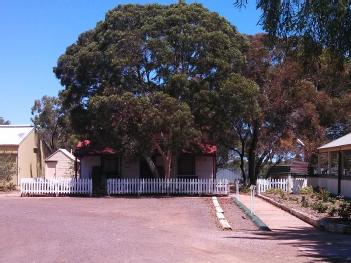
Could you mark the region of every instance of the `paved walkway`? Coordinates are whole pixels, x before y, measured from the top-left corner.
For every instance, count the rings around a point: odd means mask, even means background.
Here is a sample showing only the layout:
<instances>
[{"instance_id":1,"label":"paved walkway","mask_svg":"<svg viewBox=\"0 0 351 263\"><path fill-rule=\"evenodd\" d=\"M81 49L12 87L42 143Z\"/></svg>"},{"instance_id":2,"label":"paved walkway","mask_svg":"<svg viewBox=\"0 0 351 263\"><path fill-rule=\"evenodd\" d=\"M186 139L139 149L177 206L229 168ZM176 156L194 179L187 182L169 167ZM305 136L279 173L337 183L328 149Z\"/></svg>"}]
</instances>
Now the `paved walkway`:
<instances>
[{"instance_id":1,"label":"paved walkway","mask_svg":"<svg viewBox=\"0 0 351 263\"><path fill-rule=\"evenodd\" d=\"M302 228L306 229L307 228L314 229L314 227L308 224L287 212L280 209L258 197L255 197L255 214L272 230L289 230L298 228ZM250 195L240 195L240 200L246 207L250 208Z\"/></svg>"},{"instance_id":2,"label":"paved walkway","mask_svg":"<svg viewBox=\"0 0 351 263\"><path fill-rule=\"evenodd\" d=\"M280 244L296 247L302 254L314 257L314 259L307 262L325 262L351 262L351 235L346 235L324 232L323 232L292 215L276 207L260 198L256 197L255 200L255 214L273 231L269 232L262 231L261 234L266 240L280 240ZM250 195L240 195L240 201L250 208Z\"/></svg>"}]
</instances>

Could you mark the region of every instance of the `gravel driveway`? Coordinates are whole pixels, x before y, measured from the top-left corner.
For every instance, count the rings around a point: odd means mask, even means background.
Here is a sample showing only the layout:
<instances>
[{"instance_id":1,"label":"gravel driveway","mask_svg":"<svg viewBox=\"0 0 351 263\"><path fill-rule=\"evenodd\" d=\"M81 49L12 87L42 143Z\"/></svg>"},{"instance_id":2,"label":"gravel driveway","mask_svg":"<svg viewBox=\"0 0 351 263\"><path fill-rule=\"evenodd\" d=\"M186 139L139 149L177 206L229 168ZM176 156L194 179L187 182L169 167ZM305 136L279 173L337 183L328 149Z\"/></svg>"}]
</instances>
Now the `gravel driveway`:
<instances>
[{"instance_id":1,"label":"gravel driveway","mask_svg":"<svg viewBox=\"0 0 351 263\"><path fill-rule=\"evenodd\" d=\"M28 198L9 197L0 197L0 262L7 262L187 262L310 262L315 259L324 260L318 256L308 257L311 251L305 250L303 244L294 238L294 243L290 243L281 236L276 236L256 231L221 231L216 225L208 199L196 197L150 198Z\"/></svg>"}]
</instances>

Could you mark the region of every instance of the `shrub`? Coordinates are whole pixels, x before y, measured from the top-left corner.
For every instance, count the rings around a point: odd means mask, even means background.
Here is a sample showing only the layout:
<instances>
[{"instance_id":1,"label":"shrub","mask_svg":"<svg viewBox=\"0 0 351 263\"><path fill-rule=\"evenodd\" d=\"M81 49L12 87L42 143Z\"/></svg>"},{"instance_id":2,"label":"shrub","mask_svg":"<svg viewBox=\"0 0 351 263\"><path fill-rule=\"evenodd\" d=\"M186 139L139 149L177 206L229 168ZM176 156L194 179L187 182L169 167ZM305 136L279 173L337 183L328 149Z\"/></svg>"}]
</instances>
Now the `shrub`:
<instances>
[{"instance_id":1,"label":"shrub","mask_svg":"<svg viewBox=\"0 0 351 263\"><path fill-rule=\"evenodd\" d=\"M327 211L328 207L325 203L322 202L324 201L316 201L318 202L314 202L311 206L311 208L319 213L325 213Z\"/></svg>"},{"instance_id":2,"label":"shrub","mask_svg":"<svg viewBox=\"0 0 351 263\"><path fill-rule=\"evenodd\" d=\"M303 195L308 195L313 194L313 188L310 186L306 186L308 187L302 187L300 191L300 194Z\"/></svg>"},{"instance_id":3,"label":"shrub","mask_svg":"<svg viewBox=\"0 0 351 263\"><path fill-rule=\"evenodd\" d=\"M288 199L286 192L285 193L282 189L276 188L272 188L270 189L269 189L265 192L268 194L273 194L279 196L281 199L286 200Z\"/></svg>"},{"instance_id":4,"label":"shrub","mask_svg":"<svg viewBox=\"0 0 351 263\"><path fill-rule=\"evenodd\" d=\"M8 191L15 190L16 188L16 186L12 183L11 182L9 183L0 182L0 191Z\"/></svg>"},{"instance_id":5,"label":"shrub","mask_svg":"<svg viewBox=\"0 0 351 263\"><path fill-rule=\"evenodd\" d=\"M317 197L321 200L325 202L329 201L330 197L330 195L331 193L324 188L322 188L318 194Z\"/></svg>"},{"instance_id":6,"label":"shrub","mask_svg":"<svg viewBox=\"0 0 351 263\"><path fill-rule=\"evenodd\" d=\"M351 203L346 201L342 201L337 211L338 216L342 218L342 219L349 220L351 219Z\"/></svg>"},{"instance_id":7,"label":"shrub","mask_svg":"<svg viewBox=\"0 0 351 263\"><path fill-rule=\"evenodd\" d=\"M333 217L334 216L337 214L338 210L338 208L336 206L332 205L329 207L328 214L328 215Z\"/></svg>"},{"instance_id":8,"label":"shrub","mask_svg":"<svg viewBox=\"0 0 351 263\"><path fill-rule=\"evenodd\" d=\"M250 191L250 187L245 185L241 185L239 191L241 193L249 193Z\"/></svg>"},{"instance_id":9,"label":"shrub","mask_svg":"<svg viewBox=\"0 0 351 263\"><path fill-rule=\"evenodd\" d=\"M291 196L290 195L289 200L296 202L300 201L298 200L300 199L296 196Z\"/></svg>"},{"instance_id":10,"label":"shrub","mask_svg":"<svg viewBox=\"0 0 351 263\"><path fill-rule=\"evenodd\" d=\"M11 183L12 176L16 173L16 156L14 155L3 152L0 152L0 191L5 191L9 188L13 188L13 186Z\"/></svg>"}]
</instances>

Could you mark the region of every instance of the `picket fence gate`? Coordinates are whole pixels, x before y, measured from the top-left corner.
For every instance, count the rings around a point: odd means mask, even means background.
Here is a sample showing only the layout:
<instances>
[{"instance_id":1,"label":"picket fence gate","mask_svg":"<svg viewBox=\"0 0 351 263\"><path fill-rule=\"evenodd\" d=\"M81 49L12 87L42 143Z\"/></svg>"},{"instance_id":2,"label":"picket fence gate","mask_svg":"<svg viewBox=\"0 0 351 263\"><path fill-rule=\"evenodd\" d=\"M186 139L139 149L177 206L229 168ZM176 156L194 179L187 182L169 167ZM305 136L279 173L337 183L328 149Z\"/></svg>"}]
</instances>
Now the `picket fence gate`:
<instances>
[{"instance_id":1,"label":"picket fence gate","mask_svg":"<svg viewBox=\"0 0 351 263\"><path fill-rule=\"evenodd\" d=\"M21 195L48 195L52 194L59 195L92 195L92 179L85 179L63 178L50 179L38 178L23 178L20 183Z\"/></svg>"},{"instance_id":2,"label":"picket fence gate","mask_svg":"<svg viewBox=\"0 0 351 263\"><path fill-rule=\"evenodd\" d=\"M129 194L162 194L197 195L228 195L229 191L229 185L227 179L180 179L176 178L172 179L140 179L136 178L134 179L107 179L107 191L108 195Z\"/></svg>"},{"instance_id":3,"label":"picket fence gate","mask_svg":"<svg viewBox=\"0 0 351 263\"><path fill-rule=\"evenodd\" d=\"M280 189L286 192L290 192L297 193L302 187L306 187L307 185L307 178L293 178L289 177L285 179L274 179L270 178L266 179L257 179L256 188L257 186L257 192L260 193L265 192L270 189Z\"/></svg>"}]
</instances>

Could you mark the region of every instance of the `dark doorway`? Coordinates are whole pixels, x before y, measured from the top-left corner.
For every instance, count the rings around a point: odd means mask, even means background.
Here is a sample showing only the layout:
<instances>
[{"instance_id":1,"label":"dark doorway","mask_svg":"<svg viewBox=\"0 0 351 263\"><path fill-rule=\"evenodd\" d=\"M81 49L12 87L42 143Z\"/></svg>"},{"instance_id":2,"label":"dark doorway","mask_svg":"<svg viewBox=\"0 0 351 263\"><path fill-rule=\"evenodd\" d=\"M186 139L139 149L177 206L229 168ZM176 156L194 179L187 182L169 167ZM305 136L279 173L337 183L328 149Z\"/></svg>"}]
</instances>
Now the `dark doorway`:
<instances>
[{"instance_id":1,"label":"dark doorway","mask_svg":"<svg viewBox=\"0 0 351 263\"><path fill-rule=\"evenodd\" d=\"M106 179L104 175L102 173L101 168L100 166L96 166L92 168L92 175L93 193L95 195L104 195L107 193L106 188Z\"/></svg>"}]
</instances>

